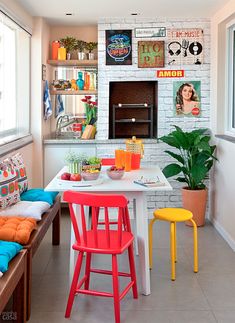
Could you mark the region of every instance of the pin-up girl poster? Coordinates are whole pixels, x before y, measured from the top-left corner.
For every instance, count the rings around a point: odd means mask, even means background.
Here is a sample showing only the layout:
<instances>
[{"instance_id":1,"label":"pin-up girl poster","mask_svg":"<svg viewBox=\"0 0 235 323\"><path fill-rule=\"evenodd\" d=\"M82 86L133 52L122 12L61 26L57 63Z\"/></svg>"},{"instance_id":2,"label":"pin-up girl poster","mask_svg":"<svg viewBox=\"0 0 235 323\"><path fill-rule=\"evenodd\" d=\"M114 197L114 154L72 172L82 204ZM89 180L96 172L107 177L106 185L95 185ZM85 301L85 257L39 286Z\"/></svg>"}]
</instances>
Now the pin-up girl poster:
<instances>
[{"instance_id":1,"label":"pin-up girl poster","mask_svg":"<svg viewBox=\"0 0 235 323\"><path fill-rule=\"evenodd\" d=\"M199 116L201 112L200 102L201 100L201 82L199 81L190 81L178 82L178 81L173 83L173 95L175 114L181 116Z\"/></svg>"}]
</instances>

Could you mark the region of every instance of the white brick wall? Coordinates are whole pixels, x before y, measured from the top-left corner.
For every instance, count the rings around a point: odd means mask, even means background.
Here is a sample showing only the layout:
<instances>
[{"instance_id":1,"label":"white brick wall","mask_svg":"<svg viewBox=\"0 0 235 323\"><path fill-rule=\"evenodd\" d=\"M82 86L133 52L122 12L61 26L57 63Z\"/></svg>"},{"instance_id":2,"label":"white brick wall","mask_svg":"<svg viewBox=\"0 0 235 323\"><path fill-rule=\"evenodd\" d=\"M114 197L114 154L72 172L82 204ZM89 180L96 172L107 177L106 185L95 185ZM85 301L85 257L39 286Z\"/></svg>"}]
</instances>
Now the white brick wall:
<instances>
[{"instance_id":1,"label":"white brick wall","mask_svg":"<svg viewBox=\"0 0 235 323\"><path fill-rule=\"evenodd\" d=\"M210 19L153 18L113 19L101 19L98 25L98 86L99 90L98 101L99 102L97 132L97 139L108 139L109 105L109 81L158 80L158 137L168 133L172 130L172 125L176 124L186 130L199 127L209 127L210 123ZM138 68L137 63L137 42L141 40L150 40L147 38L135 38L134 28L140 27L166 27L166 29L175 28L201 28L204 32L204 63L201 65L186 65L169 67L175 69L184 69L185 73L184 79L166 79L157 79L155 75L157 69L150 69ZM181 117L174 116L173 97L173 82L178 80L196 80L201 81L201 117L197 118ZM110 29L132 29L132 65L116 66L105 66L105 31ZM150 194L148 197L148 208L150 213L157 207L174 207L181 206L180 184L176 182L170 181L174 188L172 192L160 194ZM150 142L145 144L145 156L143 160L158 164L161 168L165 166L169 159L163 151L167 148L163 143ZM100 156L112 156L115 148L126 145L114 144L101 145L97 144L97 151ZM166 50L168 41L166 36L156 39L165 41L165 58L167 54ZM164 68L169 69L167 65Z\"/></svg>"}]
</instances>

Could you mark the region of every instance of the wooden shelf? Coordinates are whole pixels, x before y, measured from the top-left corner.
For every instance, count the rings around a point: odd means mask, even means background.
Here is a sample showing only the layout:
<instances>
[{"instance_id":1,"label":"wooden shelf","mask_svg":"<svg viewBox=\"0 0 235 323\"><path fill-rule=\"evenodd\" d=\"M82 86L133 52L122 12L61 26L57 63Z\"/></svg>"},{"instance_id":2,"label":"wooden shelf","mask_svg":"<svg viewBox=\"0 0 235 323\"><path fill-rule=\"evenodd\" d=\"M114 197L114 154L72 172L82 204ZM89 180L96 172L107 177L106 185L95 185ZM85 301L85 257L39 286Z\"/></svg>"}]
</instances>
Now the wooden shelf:
<instances>
[{"instance_id":1,"label":"wooden shelf","mask_svg":"<svg viewBox=\"0 0 235 323\"><path fill-rule=\"evenodd\" d=\"M116 123L151 123L151 120L134 120L136 121L128 120L115 120Z\"/></svg>"},{"instance_id":2,"label":"wooden shelf","mask_svg":"<svg viewBox=\"0 0 235 323\"><path fill-rule=\"evenodd\" d=\"M65 90L50 90L50 94L53 95L97 95L97 90L72 90L74 91L70 90L71 91Z\"/></svg>"},{"instance_id":3,"label":"wooden shelf","mask_svg":"<svg viewBox=\"0 0 235 323\"><path fill-rule=\"evenodd\" d=\"M97 67L98 65L98 60L48 60L47 63L53 66L70 66L87 67Z\"/></svg>"}]
</instances>

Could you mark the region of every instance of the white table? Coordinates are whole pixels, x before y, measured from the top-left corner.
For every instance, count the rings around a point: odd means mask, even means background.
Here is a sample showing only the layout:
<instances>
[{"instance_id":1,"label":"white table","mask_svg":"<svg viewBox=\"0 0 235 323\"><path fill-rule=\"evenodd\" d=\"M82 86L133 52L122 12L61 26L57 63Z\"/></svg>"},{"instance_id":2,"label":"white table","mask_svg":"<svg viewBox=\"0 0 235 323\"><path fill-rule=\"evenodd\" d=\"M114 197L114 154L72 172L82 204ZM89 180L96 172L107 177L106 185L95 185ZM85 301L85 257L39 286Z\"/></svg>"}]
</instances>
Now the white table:
<instances>
[{"instance_id":1,"label":"white table","mask_svg":"<svg viewBox=\"0 0 235 323\"><path fill-rule=\"evenodd\" d=\"M173 189L163 174L158 166L151 167L142 167L138 170L134 170L130 172L126 172L121 180L113 180L109 179L106 173L105 167L103 167L100 176L104 177L102 184L83 187L78 187L74 182L72 183L68 181L60 181L60 175L68 170L66 167L62 168L60 172L52 179L45 189L47 191L56 191L63 192L67 190L81 191L85 192L102 193L118 194L117 193L123 194L130 200L136 200L136 220L137 232L138 248L140 259L139 263L140 265L140 269L142 288L142 292L145 296L150 294L150 284L149 261L148 225L148 219L146 195L147 192L156 191L168 191ZM151 187L151 188L136 184L133 181L142 177L147 178L158 178L165 185L157 187ZM71 237L71 244L74 240L73 234ZM74 255L70 254L74 261ZM89 181L85 183L89 185Z\"/></svg>"}]
</instances>

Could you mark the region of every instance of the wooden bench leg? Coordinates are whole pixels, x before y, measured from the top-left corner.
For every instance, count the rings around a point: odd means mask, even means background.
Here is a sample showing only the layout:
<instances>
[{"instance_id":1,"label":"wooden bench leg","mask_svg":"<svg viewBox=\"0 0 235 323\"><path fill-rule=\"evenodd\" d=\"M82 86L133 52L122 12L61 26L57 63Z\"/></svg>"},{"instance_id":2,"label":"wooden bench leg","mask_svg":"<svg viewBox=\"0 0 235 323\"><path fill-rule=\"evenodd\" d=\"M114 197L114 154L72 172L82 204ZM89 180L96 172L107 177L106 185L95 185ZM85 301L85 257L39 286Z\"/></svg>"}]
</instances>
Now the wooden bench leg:
<instances>
[{"instance_id":1,"label":"wooden bench leg","mask_svg":"<svg viewBox=\"0 0 235 323\"><path fill-rule=\"evenodd\" d=\"M13 310L15 315L14 320L15 321L18 323L25 323L26 321L26 286L27 270L26 261L25 264L25 269L23 274L17 285L13 294Z\"/></svg>"},{"instance_id":2,"label":"wooden bench leg","mask_svg":"<svg viewBox=\"0 0 235 323\"><path fill-rule=\"evenodd\" d=\"M31 297L32 279L32 249L28 249L27 256L27 268L26 285L26 320L28 321L30 317L31 311Z\"/></svg>"},{"instance_id":3,"label":"wooden bench leg","mask_svg":"<svg viewBox=\"0 0 235 323\"><path fill-rule=\"evenodd\" d=\"M52 223L52 244L55 245L59 245L60 243L60 223L61 213L61 209L60 207Z\"/></svg>"}]
</instances>

